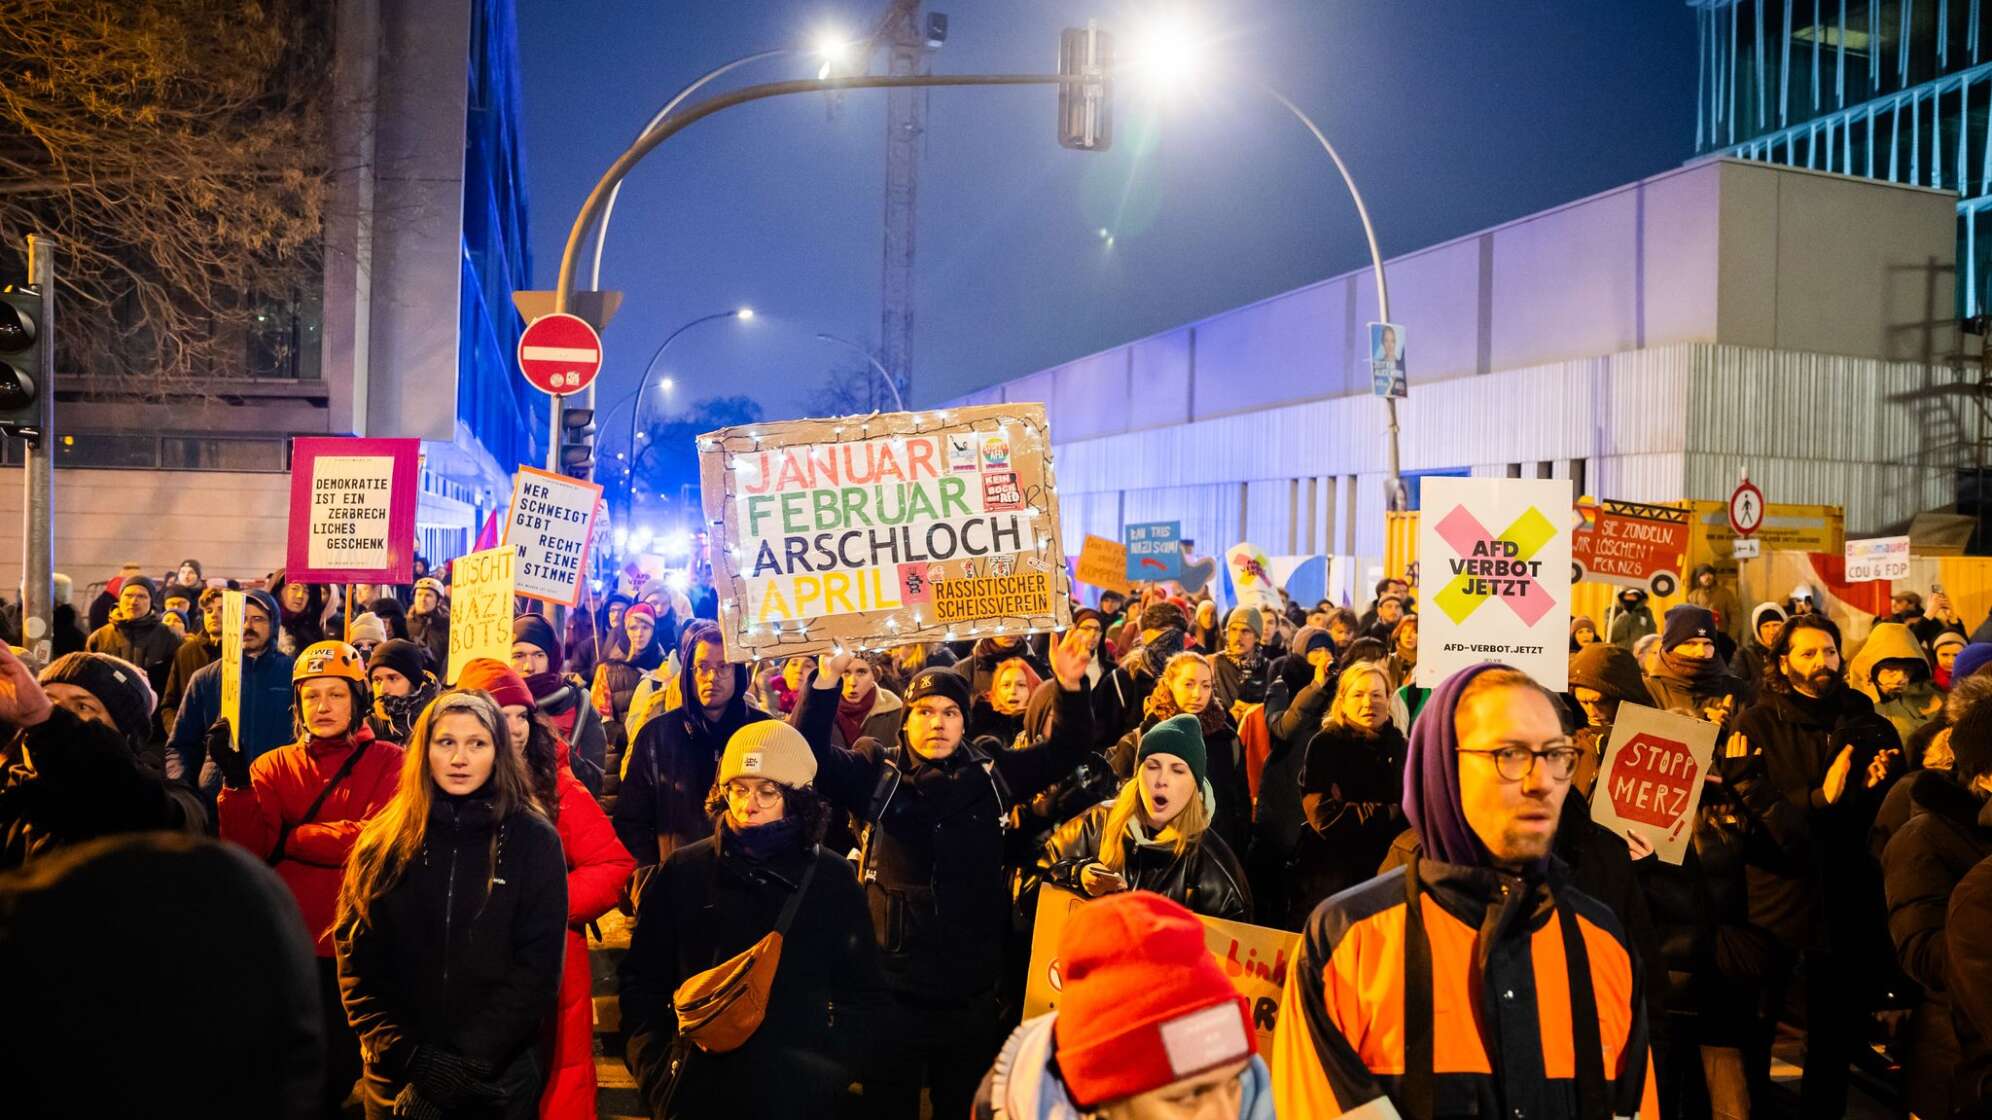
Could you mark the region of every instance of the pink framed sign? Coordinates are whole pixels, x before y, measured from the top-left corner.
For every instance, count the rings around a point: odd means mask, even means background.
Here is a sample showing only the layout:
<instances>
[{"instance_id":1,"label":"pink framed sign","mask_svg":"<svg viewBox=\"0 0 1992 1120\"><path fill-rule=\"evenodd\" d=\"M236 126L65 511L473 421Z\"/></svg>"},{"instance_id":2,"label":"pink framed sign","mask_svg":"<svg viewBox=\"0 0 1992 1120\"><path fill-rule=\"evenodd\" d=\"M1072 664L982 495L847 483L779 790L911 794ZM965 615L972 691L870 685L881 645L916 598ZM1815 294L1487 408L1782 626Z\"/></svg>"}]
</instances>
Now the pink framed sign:
<instances>
[{"instance_id":1,"label":"pink framed sign","mask_svg":"<svg viewBox=\"0 0 1992 1120\"><path fill-rule=\"evenodd\" d=\"M418 493L419 439L299 437L293 440L286 578L292 581L406 583L412 579Z\"/></svg>"}]
</instances>

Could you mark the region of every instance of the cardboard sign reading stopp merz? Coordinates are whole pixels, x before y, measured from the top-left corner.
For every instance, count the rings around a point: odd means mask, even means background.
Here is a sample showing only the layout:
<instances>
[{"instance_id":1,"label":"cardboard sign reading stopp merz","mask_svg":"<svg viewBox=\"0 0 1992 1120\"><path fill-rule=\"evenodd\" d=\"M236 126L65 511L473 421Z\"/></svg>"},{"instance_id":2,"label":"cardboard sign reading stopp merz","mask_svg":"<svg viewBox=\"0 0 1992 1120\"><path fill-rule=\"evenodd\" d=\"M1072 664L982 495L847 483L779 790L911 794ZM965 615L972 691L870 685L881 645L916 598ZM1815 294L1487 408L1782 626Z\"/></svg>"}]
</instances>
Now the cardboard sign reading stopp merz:
<instances>
[{"instance_id":1,"label":"cardboard sign reading stopp merz","mask_svg":"<svg viewBox=\"0 0 1992 1120\"><path fill-rule=\"evenodd\" d=\"M1718 729L1713 723L1628 702L1621 704L1591 797L1592 820L1620 835L1632 830L1650 843L1661 860L1679 866L1691 841L1694 817L1711 761Z\"/></svg>"}]
</instances>

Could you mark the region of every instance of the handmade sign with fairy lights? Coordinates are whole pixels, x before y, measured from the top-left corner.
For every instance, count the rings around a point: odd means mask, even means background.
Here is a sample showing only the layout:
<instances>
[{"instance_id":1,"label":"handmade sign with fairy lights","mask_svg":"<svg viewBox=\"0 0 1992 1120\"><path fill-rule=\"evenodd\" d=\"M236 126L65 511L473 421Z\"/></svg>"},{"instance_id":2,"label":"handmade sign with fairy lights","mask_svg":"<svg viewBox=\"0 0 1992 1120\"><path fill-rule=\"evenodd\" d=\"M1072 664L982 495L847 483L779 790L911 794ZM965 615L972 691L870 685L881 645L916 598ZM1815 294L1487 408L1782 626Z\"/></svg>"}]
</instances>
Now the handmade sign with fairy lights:
<instances>
[{"instance_id":1,"label":"handmade sign with fairy lights","mask_svg":"<svg viewBox=\"0 0 1992 1120\"><path fill-rule=\"evenodd\" d=\"M705 516L715 538L714 572L729 655L737 660L1061 628L1070 623L1070 590L1061 545L1048 429L1042 404L1018 404L738 426L707 433L698 439Z\"/></svg>"}]
</instances>

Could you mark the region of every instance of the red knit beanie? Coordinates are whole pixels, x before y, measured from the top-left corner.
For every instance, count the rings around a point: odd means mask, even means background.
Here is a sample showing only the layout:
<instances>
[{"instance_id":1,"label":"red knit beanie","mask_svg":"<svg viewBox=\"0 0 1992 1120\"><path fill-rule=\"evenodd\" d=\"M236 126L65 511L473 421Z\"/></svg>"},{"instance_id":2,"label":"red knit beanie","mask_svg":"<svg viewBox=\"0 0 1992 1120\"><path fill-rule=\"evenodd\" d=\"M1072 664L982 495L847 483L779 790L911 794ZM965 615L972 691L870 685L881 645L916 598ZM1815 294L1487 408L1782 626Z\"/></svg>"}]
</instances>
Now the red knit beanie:
<instances>
[{"instance_id":1,"label":"red knit beanie","mask_svg":"<svg viewBox=\"0 0 1992 1120\"><path fill-rule=\"evenodd\" d=\"M1203 926L1188 909L1160 895L1139 891L1111 895L1079 906L1071 916L1060 943L1062 995L1053 1030L1057 1063L1074 1104L1084 1110L1158 1089L1229 1063L1250 1058L1257 1050L1247 1002L1232 985L1206 946Z\"/></svg>"},{"instance_id":2,"label":"red knit beanie","mask_svg":"<svg viewBox=\"0 0 1992 1120\"><path fill-rule=\"evenodd\" d=\"M501 706L523 706L529 709L534 707L533 697L523 679L508 665L491 658L478 658L467 663L462 670L455 686L458 690L481 690L487 692Z\"/></svg>"}]
</instances>

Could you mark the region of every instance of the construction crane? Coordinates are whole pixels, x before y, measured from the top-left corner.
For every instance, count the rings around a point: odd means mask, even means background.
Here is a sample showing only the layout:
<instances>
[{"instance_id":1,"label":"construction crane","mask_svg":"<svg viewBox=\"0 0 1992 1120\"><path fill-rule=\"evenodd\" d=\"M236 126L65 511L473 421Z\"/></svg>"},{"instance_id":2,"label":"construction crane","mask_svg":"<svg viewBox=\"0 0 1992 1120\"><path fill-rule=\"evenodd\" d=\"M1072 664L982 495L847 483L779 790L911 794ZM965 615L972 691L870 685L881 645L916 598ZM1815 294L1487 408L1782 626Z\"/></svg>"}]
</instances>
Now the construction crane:
<instances>
[{"instance_id":1,"label":"construction crane","mask_svg":"<svg viewBox=\"0 0 1992 1120\"><path fill-rule=\"evenodd\" d=\"M910 393L913 370L914 292L917 223L918 165L927 112L927 90L903 88L887 92L881 295L880 363L903 393ZM889 75L924 74L930 72L930 55L945 42L947 23L945 14L921 12L921 0L893 0L871 37L871 48L886 50ZM874 408L880 403L875 382L871 391Z\"/></svg>"}]
</instances>

